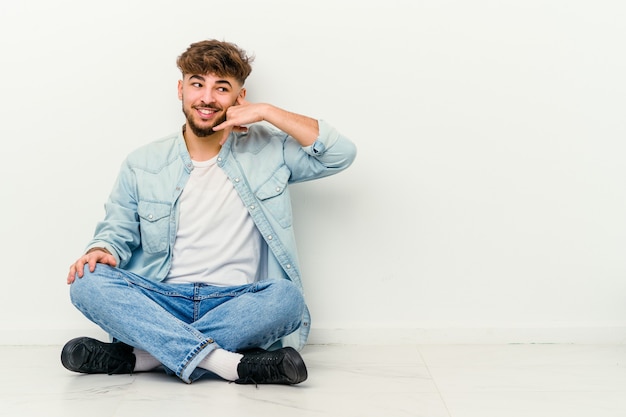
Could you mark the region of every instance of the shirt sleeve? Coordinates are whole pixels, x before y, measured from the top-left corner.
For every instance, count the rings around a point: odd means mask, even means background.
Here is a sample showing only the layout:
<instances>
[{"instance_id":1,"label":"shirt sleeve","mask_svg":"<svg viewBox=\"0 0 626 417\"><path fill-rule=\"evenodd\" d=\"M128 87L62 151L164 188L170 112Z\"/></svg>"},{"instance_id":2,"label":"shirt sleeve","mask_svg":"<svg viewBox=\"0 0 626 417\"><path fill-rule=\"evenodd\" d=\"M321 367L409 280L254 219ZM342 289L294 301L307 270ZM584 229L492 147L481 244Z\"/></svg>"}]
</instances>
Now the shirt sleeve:
<instances>
[{"instance_id":1,"label":"shirt sleeve","mask_svg":"<svg viewBox=\"0 0 626 417\"><path fill-rule=\"evenodd\" d=\"M333 127L323 120L319 120L319 135L315 142L310 146L302 147L293 140L285 145L285 161L289 165L292 175L290 182L300 182L319 178L335 174L342 171L350 166L353 162L356 156L356 147L354 143L340 133Z\"/></svg>"}]
</instances>

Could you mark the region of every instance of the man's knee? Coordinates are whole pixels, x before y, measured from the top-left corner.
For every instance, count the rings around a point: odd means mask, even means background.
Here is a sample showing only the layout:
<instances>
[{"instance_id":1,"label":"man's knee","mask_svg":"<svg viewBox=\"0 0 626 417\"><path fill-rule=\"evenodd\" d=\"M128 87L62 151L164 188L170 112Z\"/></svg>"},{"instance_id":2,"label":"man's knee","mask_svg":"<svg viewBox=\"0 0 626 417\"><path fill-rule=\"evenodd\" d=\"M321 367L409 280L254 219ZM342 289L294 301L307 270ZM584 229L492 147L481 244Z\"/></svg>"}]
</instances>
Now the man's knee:
<instances>
[{"instance_id":1,"label":"man's knee","mask_svg":"<svg viewBox=\"0 0 626 417\"><path fill-rule=\"evenodd\" d=\"M293 310L293 315L297 316L301 316L305 307L305 301L301 290L292 282L288 280L278 280L272 282L273 291L275 291L275 300L277 300L280 305L279 309L284 310L285 306L290 306Z\"/></svg>"},{"instance_id":2,"label":"man's knee","mask_svg":"<svg viewBox=\"0 0 626 417\"><path fill-rule=\"evenodd\" d=\"M71 284L70 289L70 297L71 301L76 307L80 307L83 303L90 300L89 293L93 294L90 288L95 280L94 279L91 272L90 273L87 265L84 271L83 277L76 277L75 281Z\"/></svg>"},{"instance_id":3,"label":"man's knee","mask_svg":"<svg viewBox=\"0 0 626 417\"><path fill-rule=\"evenodd\" d=\"M102 265L98 264L95 271L91 272L88 265L85 265L82 278L76 277L75 281L70 286L70 298L73 304L78 307L85 304L99 299L101 291L101 287L106 281L105 277L106 273L111 268L107 265Z\"/></svg>"}]
</instances>

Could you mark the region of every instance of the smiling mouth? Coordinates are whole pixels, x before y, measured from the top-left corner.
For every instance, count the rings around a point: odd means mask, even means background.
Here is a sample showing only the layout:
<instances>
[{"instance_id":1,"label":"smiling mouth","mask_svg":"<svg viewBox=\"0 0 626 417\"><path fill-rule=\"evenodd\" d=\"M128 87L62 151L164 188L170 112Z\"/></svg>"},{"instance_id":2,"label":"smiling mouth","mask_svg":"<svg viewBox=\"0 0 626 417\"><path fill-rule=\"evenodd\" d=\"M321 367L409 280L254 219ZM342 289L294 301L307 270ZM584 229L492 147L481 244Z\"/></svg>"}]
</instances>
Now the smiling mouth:
<instances>
[{"instance_id":1,"label":"smiling mouth","mask_svg":"<svg viewBox=\"0 0 626 417\"><path fill-rule=\"evenodd\" d=\"M199 113L201 117L206 118L210 118L215 114L219 111L218 110L213 108L201 107L195 107L195 110Z\"/></svg>"}]
</instances>

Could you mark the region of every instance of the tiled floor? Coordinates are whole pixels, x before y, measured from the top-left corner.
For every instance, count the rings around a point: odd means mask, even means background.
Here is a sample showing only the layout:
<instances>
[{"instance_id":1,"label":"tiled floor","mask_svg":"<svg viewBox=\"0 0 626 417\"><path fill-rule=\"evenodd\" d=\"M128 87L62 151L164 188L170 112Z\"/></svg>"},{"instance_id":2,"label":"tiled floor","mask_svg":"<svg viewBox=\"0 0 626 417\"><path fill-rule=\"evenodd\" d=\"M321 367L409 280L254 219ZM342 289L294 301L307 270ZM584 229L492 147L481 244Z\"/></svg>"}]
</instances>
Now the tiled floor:
<instances>
[{"instance_id":1,"label":"tiled floor","mask_svg":"<svg viewBox=\"0 0 626 417\"><path fill-rule=\"evenodd\" d=\"M226 417L249 416L284 416L391 417L414 416L437 417L579 417L626 417L626 345L482 345L326 346L312 345L305 348L303 355L309 369L309 380L297 386L242 386L215 379L202 380L189 385L160 373L109 376L72 374L61 367L59 360L60 347L0 347L0 368L2 372L0 391L0 416L121 417L209 415Z\"/></svg>"}]
</instances>

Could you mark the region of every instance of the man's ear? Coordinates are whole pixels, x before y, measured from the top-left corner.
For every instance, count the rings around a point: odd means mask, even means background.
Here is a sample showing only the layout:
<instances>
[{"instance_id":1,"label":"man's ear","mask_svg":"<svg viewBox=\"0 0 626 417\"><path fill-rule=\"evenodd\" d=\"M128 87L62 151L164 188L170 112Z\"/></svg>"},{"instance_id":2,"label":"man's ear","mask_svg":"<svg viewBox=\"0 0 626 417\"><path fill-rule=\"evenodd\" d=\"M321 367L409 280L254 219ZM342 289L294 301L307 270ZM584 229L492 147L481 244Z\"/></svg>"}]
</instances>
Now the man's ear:
<instances>
[{"instance_id":1,"label":"man's ear","mask_svg":"<svg viewBox=\"0 0 626 417\"><path fill-rule=\"evenodd\" d=\"M245 99L247 91L246 88L242 88L239 93L239 98L244 99Z\"/></svg>"},{"instance_id":2,"label":"man's ear","mask_svg":"<svg viewBox=\"0 0 626 417\"><path fill-rule=\"evenodd\" d=\"M183 95L182 92L182 86L183 88L182 80L179 80L178 83L178 88L177 86L178 92L178 96L179 100L182 100Z\"/></svg>"}]
</instances>

